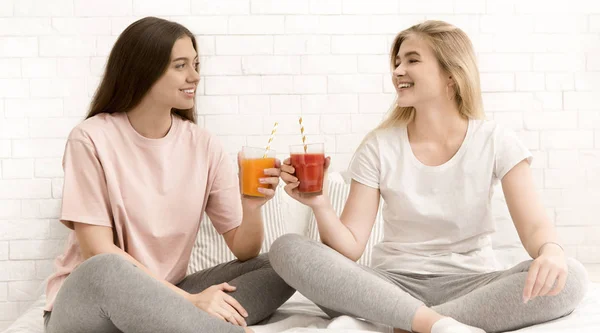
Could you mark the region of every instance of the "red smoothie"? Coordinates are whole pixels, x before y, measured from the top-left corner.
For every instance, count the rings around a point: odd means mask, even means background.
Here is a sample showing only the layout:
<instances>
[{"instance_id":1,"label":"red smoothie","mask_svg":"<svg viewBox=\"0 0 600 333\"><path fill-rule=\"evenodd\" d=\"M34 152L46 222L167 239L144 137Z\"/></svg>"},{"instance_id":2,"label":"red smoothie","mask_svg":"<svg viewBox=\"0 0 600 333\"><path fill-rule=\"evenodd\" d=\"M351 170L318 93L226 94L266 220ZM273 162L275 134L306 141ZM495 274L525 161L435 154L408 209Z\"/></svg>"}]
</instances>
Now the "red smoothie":
<instances>
[{"instance_id":1,"label":"red smoothie","mask_svg":"<svg viewBox=\"0 0 600 333\"><path fill-rule=\"evenodd\" d=\"M300 193L315 193L322 192L324 172L324 167L325 159L324 154L320 153L314 154L309 153L307 154L291 154L291 163L295 170L295 175L298 179L300 183L298 189Z\"/></svg>"}]
</instances>

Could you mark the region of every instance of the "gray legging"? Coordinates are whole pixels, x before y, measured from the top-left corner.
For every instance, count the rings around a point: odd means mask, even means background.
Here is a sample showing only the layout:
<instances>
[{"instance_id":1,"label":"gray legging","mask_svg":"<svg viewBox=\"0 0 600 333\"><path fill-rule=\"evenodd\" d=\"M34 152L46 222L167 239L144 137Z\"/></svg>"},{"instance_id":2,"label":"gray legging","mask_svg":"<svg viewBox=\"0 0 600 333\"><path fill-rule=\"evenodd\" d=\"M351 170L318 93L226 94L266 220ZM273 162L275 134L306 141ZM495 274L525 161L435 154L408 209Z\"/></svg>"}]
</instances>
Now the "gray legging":
<instances>
[{"instance_id":1,"label":"gray legging","mask_svg":"<svg viewBox=\"0 0 600 333\"><path fill-rule=\"evenodd\" d=\"M151 277L118 254L101 254L88 259L76 268L65 281L58 294L52 312L45 314L46 333L66 333L171 332L185 333L212 332L243 332L243 328L225 322L207 314L157 280ZM212 285L226 282L237 287L236 291L229 293L245 308L249 316L245 319L248 325L256 324L270 315L295 292L271 268L266 253L256 258L244 262L234 261L216 266L190 275L178 284L180 288L190 293L198 293Z\"/></svg>"},{"instance_id":2,"label":"gray legging","mask_svg":"<svg viewBox=\"0 0 600 333\"><path fill-rule=\"evenodd\" d=\"M443 315L451 317L465 324L481 328L487 332L498 332L517 329L569 315L583 298L588 284L587 273L582 265L573 259L568 259L569 273L565 288L556 296L537 297L526 304L522 303L522 292L531 260L523 262L508 270L482 274L427 275L394 273L359 265L323 244L298 235L288 234L277 239L270 248L269 258L274 269L286 282L322 308L331 317L345 314L362 318L375 322L410 331L416 310L424 304Z\"/></svg>"}]
</instances>

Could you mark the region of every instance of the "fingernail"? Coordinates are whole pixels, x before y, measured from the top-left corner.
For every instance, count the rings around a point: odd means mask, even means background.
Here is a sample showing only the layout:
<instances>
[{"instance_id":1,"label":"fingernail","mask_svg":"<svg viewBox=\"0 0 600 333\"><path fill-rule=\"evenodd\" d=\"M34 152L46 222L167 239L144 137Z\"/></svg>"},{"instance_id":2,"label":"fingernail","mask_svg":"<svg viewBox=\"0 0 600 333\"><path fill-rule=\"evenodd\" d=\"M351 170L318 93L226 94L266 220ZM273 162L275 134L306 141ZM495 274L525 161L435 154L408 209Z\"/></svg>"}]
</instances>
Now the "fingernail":
<instances>
[{"instance_id":1,"label":"fingernail","mask_svg":"<svg viewBox=\"0 0 600 333\"><path fill-rule=\"evenodd\" d=\"M260 178L259 181L261 183L266 183L266 179L262 178Z\"/></svg>"},{"instance_id":2,"label":"fingernail","mask_svg":"<svg viewBox=\"0 0 600 333\"><path fill-rule=\"evenodd\" d=\"M528 302L529 298L525 296L523 296L523 303L526 304Z\"/></svg>"}]
</instances>

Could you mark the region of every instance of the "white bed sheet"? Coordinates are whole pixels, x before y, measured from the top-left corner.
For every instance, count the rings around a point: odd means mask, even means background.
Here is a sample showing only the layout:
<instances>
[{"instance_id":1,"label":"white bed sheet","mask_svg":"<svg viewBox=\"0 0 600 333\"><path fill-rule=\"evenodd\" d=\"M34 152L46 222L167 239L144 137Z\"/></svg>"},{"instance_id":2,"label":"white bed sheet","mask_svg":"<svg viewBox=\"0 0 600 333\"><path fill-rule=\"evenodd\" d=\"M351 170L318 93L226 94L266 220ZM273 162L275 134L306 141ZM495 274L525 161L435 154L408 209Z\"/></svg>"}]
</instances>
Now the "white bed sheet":
<instances>
[{"instance_id":1,"label":"white bed sheet","mask_svg":"<svg viewBox=\"0 0 600 333\"><path fill-rule=\"evenodd\" d=\"M391 328L381 325L377 325L345 316L331 320L313 303L297 292L293 297L289 300L270 318L267 324L252 326L256 333L293 333L297 332L308 333L354 333L377 332L387 333L391 332ZM511 332L529 333L600 333L600 284L591 284L587 295L577 309L569 316L550 322ZM43 294L20 318L3 333L43 333L42 311L45 300Z\"/></svg>"},{"instance_id":2,"label":"white bed sheet","mask_svg":"<svg viewBox=\"0 0 600 333\"><path fill-rule=\"evenodd\" d=\"M255 326L252 327L256 333L293 333L297 332L308 333L353 333L376 332L388 333L393 331L388 327L369 323L345 316L339 317L332 320L327 318L325 314L313 303L297 292L291 299L287 302L273 315L268 324ZM588 293L576 310L569 316L545 323L510 332L521 333L600 333L600 284L595 283L590 285Z\"/></svg>"}]
</instances>

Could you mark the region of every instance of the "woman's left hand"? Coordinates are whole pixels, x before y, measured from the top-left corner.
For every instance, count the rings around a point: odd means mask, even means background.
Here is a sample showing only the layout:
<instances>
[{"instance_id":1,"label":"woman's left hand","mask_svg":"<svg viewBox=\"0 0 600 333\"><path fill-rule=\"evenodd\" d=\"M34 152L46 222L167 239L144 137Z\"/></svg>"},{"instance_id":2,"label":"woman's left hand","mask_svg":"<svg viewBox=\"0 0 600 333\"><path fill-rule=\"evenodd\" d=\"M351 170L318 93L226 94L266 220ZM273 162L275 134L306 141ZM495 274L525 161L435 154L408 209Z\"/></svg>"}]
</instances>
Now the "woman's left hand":
<instances>
[{"instance_id":1,"label":"woman's left hand","mask_svg":"<svg viewBox=\"0 0 600 333\"><path fill-rule=\"evenodd\" d=\"M526 281L525 287L523 293L523 298L524 304L538 296L554 296L560 293L564 287L567 279L568 272L568 268L565 255L563 250L549 243L539 257L534 260L530 266Z\"/></svg>"},{"instance_id":2,"label":"woman's left hand","mask_svg":"<svg viewBox=\"0 0 600 333\"><path fill-rule=\"evenodd\" d=\"M275 168L264 169L265 177L260 179L261 184L267 184L270 186L267 188L258 188L258 192L264 194L264 197L256 197L246 196L242 195L242 203L246 206L252 208L259 208L267 202L274 197L276 190L280 180L281 168L281 163L279 159L275 159ZM242 152L238 152L238 165L240 171L241 167ZM240 189L241 187L241 177L239 177L240 181Z\"/></svg>"}]
</instances>

